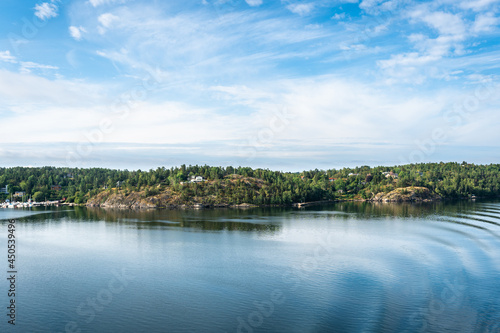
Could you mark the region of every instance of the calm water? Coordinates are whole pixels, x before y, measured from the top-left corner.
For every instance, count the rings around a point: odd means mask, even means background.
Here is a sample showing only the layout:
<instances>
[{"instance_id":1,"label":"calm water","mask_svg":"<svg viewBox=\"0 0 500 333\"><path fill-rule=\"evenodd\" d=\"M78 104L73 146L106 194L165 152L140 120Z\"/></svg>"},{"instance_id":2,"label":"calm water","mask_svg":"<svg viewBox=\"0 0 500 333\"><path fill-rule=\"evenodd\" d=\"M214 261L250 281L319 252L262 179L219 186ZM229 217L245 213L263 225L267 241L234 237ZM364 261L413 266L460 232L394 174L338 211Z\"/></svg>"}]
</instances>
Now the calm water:
<instances>
[{"instance_id":1,"label":"calm water","mask_svg":"<svg viewBox=\"0 0 500 333\"><path fill-rule=\"evenodd\" d=\"M17 218L17 326L7 325L8 283L4 277L0 282L1 332L496 332L500 332L500 202L477 202L412 205L341 204L303 210L277 209L176 211L110 211L90 209L0 210L0 268L7 276L7 218Z\"/></svg>"}]
</instances>

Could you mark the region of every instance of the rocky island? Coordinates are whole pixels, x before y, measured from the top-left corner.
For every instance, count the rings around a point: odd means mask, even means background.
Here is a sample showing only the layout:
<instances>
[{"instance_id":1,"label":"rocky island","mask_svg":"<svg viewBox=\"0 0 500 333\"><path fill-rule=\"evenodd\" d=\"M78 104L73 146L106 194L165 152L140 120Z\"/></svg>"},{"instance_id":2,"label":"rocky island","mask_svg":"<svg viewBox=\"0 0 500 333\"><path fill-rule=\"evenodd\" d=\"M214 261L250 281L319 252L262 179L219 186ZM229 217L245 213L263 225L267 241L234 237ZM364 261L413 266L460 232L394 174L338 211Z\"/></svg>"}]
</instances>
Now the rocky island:
<instances>
[{"instance_id":1,"label":"rocky island","mask_svg":"<svg viewBox=\"0 0 500 333\"><path fill-rule=\"evenodd\" d=\"M387 167L383 166L376 167L364 166L353 168L288 172L242 167L182 166L169 168L161 167L147 171L136 171L95 168L88 169L47 167L35 168L16 167L12 168L0 168L0 202L9 200L19 202L35 201L56 202L60 204L129 209L156 208L246 207L257 206L293 206L302 207L315 203L343 201L400 202L419 202L446 199L470 199L478 197L498 197L500 193L500 164L477 165L464 162L460 163L422 163Z\"/></svg>"}]
</instances>

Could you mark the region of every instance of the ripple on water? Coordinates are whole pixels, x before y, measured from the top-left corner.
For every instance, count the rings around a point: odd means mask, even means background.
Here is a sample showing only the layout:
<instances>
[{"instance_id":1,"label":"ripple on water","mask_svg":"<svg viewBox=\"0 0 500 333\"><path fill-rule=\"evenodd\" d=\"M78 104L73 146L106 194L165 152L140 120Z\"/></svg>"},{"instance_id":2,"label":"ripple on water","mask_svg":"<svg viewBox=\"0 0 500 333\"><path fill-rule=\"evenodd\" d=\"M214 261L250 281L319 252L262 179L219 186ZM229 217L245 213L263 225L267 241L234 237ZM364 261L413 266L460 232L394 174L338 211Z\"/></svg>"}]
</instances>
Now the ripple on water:
<instances>
[{"instance_id":1,"label":"ripple on water","mask_svg":"<svg viewBox=\"0 0 500 333\"><path fill-rule=\"evenodd\" d=\"M23 272L22 296L19 306L23 313L21 332L64 331L64 324L70 320L76 321L83 332L193 332L238 332L238 317L248 323L258 304L269 301L271 292L279 289L285 301L275 305L272 315L262 317L262 322L251 329L258 332L494 332L500 310L500 204L477 202L407 206L370 206L365 204L302 210L221 211L213 210L194 212L155 211L144 215L121 213L106 220L85 214L77 219L62 211L56 220L49 213L44 230L31 226L40 221L26 218L19 231ZM114 272L124 267L131 268L136 277L89 323L75 311L78 305L106 289ZM146 229L148 223L161 226ZM412 214L407 214L404 207L410 207ZM219 224L233 227L218 229Z\"/></svg>"}]
</instances>

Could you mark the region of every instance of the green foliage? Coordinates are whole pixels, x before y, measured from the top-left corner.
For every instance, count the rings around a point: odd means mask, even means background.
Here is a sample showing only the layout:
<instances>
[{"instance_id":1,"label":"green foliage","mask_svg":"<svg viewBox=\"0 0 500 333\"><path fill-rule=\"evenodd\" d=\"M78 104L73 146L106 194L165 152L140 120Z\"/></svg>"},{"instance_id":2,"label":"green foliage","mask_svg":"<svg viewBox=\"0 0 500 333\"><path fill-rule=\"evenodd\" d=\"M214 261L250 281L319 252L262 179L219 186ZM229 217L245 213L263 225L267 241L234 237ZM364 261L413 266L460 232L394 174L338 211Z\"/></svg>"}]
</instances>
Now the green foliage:
<instances>
[{"instance_id":1,"label":"green foliage","mask_svg":"<svg viewBox=\"0 0 500 333\"><path fill-rule=\"evenodd\" d=\"M398 187L417 186L424 187L444 197L458 198L472 196L491 197L500 195L500 164L478 165L463 163L428 163L404 165L391 167L362 167L325 170L311 170L300 173L279 172L266 169L254 169L247 167L182 166L168 169L163 167L146 171L113 170L100 168L83 169L46 167L38 168L0 168L0 188L9 185L9 195L20 190L26 192L25 198L31 196L36 201L65 199L69 202L84 203L91 197L105 191L127 195L134 191L140 191L146 198L170 191L186 202L197 200L206 203L217 203L270 205L344 198L357 198L368 199L380 192L389 192ZM208 181L195 184L187 181L192 176L201 176ZM385 177L384 172L398 173L398 177ZM0 200L4 200L9 196L3 193Z\"/></svg>"},{"instance_id":2,"label":"green foliage","mask_svg":"<svg viewBox=\"0 0 500 333\"><path fill-rule=\"evenodd\" d=\"M35 201L43 201L44 197L43 192L39 191L38 191L34 193L32 199Z\"/></svg>"}]
</instances>

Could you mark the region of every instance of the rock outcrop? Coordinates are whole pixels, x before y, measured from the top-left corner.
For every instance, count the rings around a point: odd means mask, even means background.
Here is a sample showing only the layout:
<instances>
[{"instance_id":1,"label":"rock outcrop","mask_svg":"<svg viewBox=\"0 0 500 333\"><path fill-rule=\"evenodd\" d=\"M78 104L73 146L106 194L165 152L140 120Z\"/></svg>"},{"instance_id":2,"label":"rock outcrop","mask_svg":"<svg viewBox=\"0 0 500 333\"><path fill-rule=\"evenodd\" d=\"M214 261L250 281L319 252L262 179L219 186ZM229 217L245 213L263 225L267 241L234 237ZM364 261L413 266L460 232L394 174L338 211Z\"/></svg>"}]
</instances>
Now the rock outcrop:
<instances>
[{"instance_id":1,"label":"rock outcrop","mask_svg":"<svg viewBox=\"0 0 500 333\"><path fill-rule=\"evenodd\" d=\"M87 202L87 206L97 207L112 208L142 209L145 208L158 208L158 201L153 197L144 198L138 192L133 192L127 195L120 193L115 193L101 192Z\"/></svg>"},{"instance_id":2,"label":"rock outcrop","mask_svg":"<svg viewBox=\"0 0 500 333\"><path fill-rule=\"evenodd\" d=\"M371 199L371 201L382 202L422 202L439 200L442 198L436 194L431 192L428 188L424 187L406 187L404 188L398 188L388 193L383 193L383 192L376 194L374 198Z\"/></svg>"}]
</instances>

